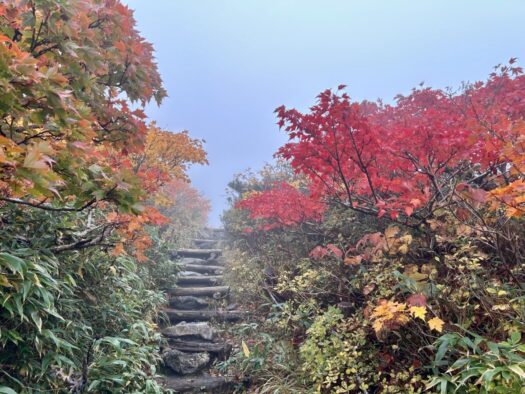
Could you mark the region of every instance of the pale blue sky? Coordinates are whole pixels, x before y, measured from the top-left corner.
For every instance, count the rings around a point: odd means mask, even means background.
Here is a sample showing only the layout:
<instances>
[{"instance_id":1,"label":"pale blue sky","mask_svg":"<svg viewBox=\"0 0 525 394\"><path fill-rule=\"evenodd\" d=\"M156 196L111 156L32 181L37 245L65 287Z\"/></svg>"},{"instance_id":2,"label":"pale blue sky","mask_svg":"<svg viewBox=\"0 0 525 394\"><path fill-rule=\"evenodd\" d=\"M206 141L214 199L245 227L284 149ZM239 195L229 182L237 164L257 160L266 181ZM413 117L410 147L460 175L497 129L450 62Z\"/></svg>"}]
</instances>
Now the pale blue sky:
<instances>
[{"instance_id":1,"label":"pale blue sky","mask_svg":"<svg viewBox=\"0 0 525 394\"><path fill-rule=\"evenodd\" d=\"M525 58L525 1L441 0L421 1L266 0L123 0L134 10L140 31L155 47L160 70L169 95L161 107L149 106L147 112L160 126L173 131L188 129L194 137L205 138L210 162L208 167L195 167L190 172L194 185L212 201L211 225L219 225L219 215L225 207L225 187L234 175L249 167L256 169L272 159L272 155L285 140L276 126L273 111L280 104L305 109L313 103L317 94L327 88L347 83L349 95L357 99L375 99L380 97L388 101L398 93L405 93L421 82L435 87L457 86L461 81L483 79L491 71L491 67L512 57Z\"/></svg>"}]
</instances>

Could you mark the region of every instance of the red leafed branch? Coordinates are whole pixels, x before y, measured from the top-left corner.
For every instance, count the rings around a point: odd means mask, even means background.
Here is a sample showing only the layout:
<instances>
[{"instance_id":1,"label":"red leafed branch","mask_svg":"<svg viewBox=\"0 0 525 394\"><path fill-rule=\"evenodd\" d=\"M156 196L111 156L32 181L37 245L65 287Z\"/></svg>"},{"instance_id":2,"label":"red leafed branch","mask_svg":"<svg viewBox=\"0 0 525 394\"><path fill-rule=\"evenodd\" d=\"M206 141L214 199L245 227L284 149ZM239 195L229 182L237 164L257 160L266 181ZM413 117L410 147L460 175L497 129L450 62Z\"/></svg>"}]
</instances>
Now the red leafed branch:
<instances>
[{"instance_id":1,"label":"red leafed branch","mask_svg":"<svg viewBox=\"0 0 525 394\"><path fill-rule=\"evenodd\" d=\"M524 180L525 164L523 157L525 134L525 79L520 68L511 65L499 67L486 81L465 85L457 93L442 89L416 88L407 96L398 96L393 105L354 101L340 88L336 91L326 90L318 96L316 104L305 113L282 106L276 109L278 124L289 137L289 142L279 149L276 156L290 163L295 173L307 179L308 194L282 185L268 192L249 196L237 206L249 210L252 218L265 220L265 228L295 225L322 212L322 202L339 205L368 214L387 217L410 227L417 227L433 216L437 210L464 207L467 203L464 196L456 188L458 184L467 183L470 189L495 190L489 195L495 208L503 204L507 205L508 215L517 216L525 212L523 192L519 182ZM501 194L513 193L512 201L504 203Z\"/></svg>"},{"instance_id":2,"label":"red leafed branch","mask_svg":"<svg viewBox=\"0 0 525 394\"><path fill-rule=\"evenodd\" d=\"M266 191L253 193L238 203L237 208L249 210L251 218L260 221L259 228L265 230L269 230L274 228L295 226L307 221L317 221L321 220L325 209L325 205L294 187L286 183L278 183L272 188Z\"/></svg>"}]
</instances>

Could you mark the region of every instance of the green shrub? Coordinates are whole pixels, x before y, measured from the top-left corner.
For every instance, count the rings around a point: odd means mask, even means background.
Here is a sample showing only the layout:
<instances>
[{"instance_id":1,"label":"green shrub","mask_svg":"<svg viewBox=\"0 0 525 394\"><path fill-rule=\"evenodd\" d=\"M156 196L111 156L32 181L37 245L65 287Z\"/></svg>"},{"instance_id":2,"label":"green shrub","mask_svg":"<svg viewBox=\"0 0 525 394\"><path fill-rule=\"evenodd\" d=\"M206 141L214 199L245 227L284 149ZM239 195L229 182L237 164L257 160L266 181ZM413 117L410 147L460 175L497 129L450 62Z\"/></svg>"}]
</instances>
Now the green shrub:
<instances>
[{"instance_id":1,"label":"green shrub","mask_svg":"<svg viewBox=\"0 0 525 394\"><path fill-rule=\"evenodd\" d=\"M68 237L84 225L86 214L78 213L53 214L34 209L12 209L5 207L0 210L0 221L10 224L0 229L0 346L0 393L10 388L19 393L37 393L51 391L83 390L87 392L145 392L160 392L162 388L154 381L160 338L155 334L158 309L165 303L165 297L158 289L154 265L138 264L129 256L113 256L109 249L100 247L59 252L53 250L57 237ZM156 252L160 259L163 249L159 248Z\"/></svg>"},{"instance_id":2,"label":"green shrub","mask_svg":"<svg viewBox=\"0 0 525 394\"><path fill-rule=\"evenodd\" d=\"M378 376L377 371L377 358L367 339L367 328L357 316L351 319L345 318L337 308L330 307L326 312L318 316L312 325L307 331L307 338L300 348L301 357L303 361L302 370L306 376L315 386L317 391L336 393L345 393L355 391L366 391L375 384Z\"/></svg>"},{"instance_id":3,"label":"green shrub","mask_svg":"<svg viewBox=\"0 0 525 394\"><path fill-rule=\"evenodd\" d=\"M437 350L434 362L435 375L426 388L439 388L442 393L452 392L459 393L525 393L525 346L521 341L521 334L514 331L506 341L494 342L473 333L468 332L464 334L454 333L448 333L438 338L435 345Z\"/></svg>"}]
</instances>

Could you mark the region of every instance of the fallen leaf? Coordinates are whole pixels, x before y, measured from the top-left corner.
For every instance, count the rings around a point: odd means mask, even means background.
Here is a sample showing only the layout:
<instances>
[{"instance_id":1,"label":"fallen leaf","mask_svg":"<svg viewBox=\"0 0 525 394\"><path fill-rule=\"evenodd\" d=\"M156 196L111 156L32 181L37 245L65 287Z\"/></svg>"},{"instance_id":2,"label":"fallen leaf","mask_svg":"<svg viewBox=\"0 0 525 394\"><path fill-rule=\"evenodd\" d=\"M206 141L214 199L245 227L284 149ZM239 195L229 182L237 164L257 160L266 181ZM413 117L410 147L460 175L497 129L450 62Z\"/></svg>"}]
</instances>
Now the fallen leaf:
<instances>
[{"instance_id":1,"label":"fallen leaf","mask_svg":"<svg viewBox=\"0 0 525 394\"><path fill-rule=\"evenodd\" d=\"M414 317L419 318L424 321L425 321L425 318L427 311L425 306L411 306L409 310L411 315Z\"/></svg>"},{"instance_id":2,"label":"fallen leaf","mask_svg":"<svg viewBox=\"0 0 525 394\"><path fill-rule=\"evenodd\" d=\"M422 307L426 305L427 304L427 300L425 295L421 294L413 294L407 298L407 301L408 305L412 307L417 306Z\"/></svg>"},{"instance_id":3,"label":"fallen leaf","mask_svg":"<svg viewBox=\"0 0 525 394\"><path fill-rule=\"evenodd\" d=\"M241 343L242 348L244 356L247 357L251 356L250 355L250 351L247 345L244 341L244 339Z\"/></svg>"},{"instance_id":4,"label":"fallen leaf","mask_svg":"<svg viewBox=\"0 0 525 394\"><path fill-rule=\"evenodd\" d=\"M429 324L430 329L438 331L438 332L442 332L444 324L444 323L440 318L436 317L434 317L428 321L428 326Z\"/></svg>"},{"instance_id":5,"label":"fallen leaf","mask_svg":"<svg viewBox=\"0 0 525 394\"><path fill-rule=\"evenodd\" d=\"M363 258L361 255L357 255L359 256L350 256L345 258L344 260L344 264L353 266L358 265L362 262Z\"/></svg>"}]
</instances>

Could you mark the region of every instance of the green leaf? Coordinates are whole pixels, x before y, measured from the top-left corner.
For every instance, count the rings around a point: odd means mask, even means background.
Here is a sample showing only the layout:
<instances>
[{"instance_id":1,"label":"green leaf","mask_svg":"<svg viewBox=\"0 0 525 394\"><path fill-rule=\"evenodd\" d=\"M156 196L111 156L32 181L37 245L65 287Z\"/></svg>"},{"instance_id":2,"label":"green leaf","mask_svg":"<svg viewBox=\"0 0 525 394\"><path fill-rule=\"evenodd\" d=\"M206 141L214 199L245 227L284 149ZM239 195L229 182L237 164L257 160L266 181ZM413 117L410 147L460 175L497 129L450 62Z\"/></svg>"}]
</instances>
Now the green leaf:
<instances>
[{"instance_id":1,"label":"green leaf","mask_svg":"<svg viewBox=\"0 0 525 394\"><path fill-rule=\"evenodd\" d=\"M3 252L0 252L0 263L2 263L14 273L19 273L23 279L24 269L26 265L25 261L16 256Z\"/></svg>"},{"instance_id":2,"label":"green leaf","mask_svg":"<svg viewBox=\"0 0 525 394\"><path fill-rule=\"evenodd\" d=\"M41 332L42 328L42 320L40 316L37 311L35 311L31 313L31 317L36 325L39 332Z\"/></svg>"},{"instance_id":3,"label":"green leaf","mask_svg":"<svg viewBox=\"0 0 525 394\"><path fill-rule=\"evenodd\" d=\"M466 365L470 360L467 358L461 358L457 360L456 360L449 369L449 371L451 371L462 367Z\"/></svg>"},{"instance_id":4,"label":"green leaf","mask_svg":"<svg viewBox=\"0 0 525 394\"><path fill-rule=\"evenodd\" d=\"M493 342L487 342L487 345L490 351L496 355L498 357L500 356L500 352L499 349L498 344L497 344Z\"/></svg>"},{"instance_id":5,"label":"green leaf","mask_svg":"<svg viewBox=\"0 0 525 394\"><path fill-rule=\"evenodd\" d=\"M18 393L14 390L8 387L4 386L0 386L0 393L3 394L16 394Z\"/></svg>"},{"instance_id":6,"label":"green leaf","mask_svg":"<svg viewBox=\"0 0 525 394\"><path fill-rule=\"evenodd\" d=\"M444 356L448 350L450 344L450 340L448 336L446 335L441 337L441 342L438 348L438 350L435 357L434 363L436 364L440 364L443 359Z\"/></svg>"},{"instance_id":7,"label":"green leaf","mask_svg":"<svg viewBox=\"0 0 525 394\"><path fill-rule=\"evenodd\" d=\"M520 378L525 380L525 372L519 365L515 364L508 367L509 371L510 370L519 376Z\"/></svg>"},{"instance_id":8,"label":"green leaf","mask_svg":"<svg viewBox=\"0 0 525 394\"><path fill-rule=\"evenodd\" d=\"M481 380L485 381L487 383L491 382L494 378L494 376L495 376L505 370L503 369L505 368L499 367L491 369L483 373L480 379Z\"/></svg>"},{"instance_id":9,"label":"green leaf","mask_svg":"<svg viewBox=\"0 0 525 394\"><path fill-rule=\"evenodd\" d=\"M24 302L27 298L27 296L28 296L32 286L32 283L29 281L24 281L22 285L23 289L23 300Z\"/></svg>"},{"instance_id":10,"label":"green leaf","mask_svg":"<svg viewBox=\"0 0 525 394\"><path fill-rule=\"evenodd\" d=\"M22 299L20 294L15 294L15 295L13 298L17 311L20 316L22 320L25 320L26 318L24 314L24 311Z\"/></svg>"}]
</instances>

